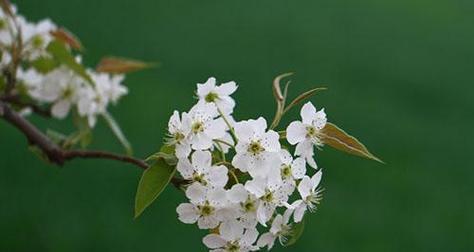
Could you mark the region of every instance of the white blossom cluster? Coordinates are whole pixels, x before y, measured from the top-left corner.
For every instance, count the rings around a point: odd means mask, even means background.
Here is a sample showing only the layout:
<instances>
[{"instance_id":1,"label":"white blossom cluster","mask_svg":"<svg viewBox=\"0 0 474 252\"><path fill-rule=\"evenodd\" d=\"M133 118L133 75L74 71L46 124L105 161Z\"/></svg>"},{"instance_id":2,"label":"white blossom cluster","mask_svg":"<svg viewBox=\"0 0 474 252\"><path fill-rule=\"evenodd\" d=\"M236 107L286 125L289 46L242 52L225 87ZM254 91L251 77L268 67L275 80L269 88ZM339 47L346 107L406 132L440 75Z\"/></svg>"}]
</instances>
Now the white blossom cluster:
<instances>
[{"instance_id":1,"label":"white blossom cluster","mask_svg":"<svg viewBox=\"0 0 474 252\"><path fill-rule=\"evenodd\" d=\"M34 68L32 63L39 59L48 59L52 57L47 50L49 43L55 39L52 33L59 28L48 18L35 23L29 22L22 16L16 13L17 8L13 7L14 17L9 16L0 9L0 45L1 53L0 68L7 69L13 64L11 52L20 37L22 42L21 46L22 50L20 57L24 62L15 73L20 88L29 98L38 103L51 105L51 115L59 120L66 117L72 109L76 109L80 116L86 118L90 127L94 126L99 115L105 112L109 103L115 103L124 95L128 93L127 88L121 84L125 76L120 74L114 75L96 72L89 68L86 73L94 80L92 84L66 66L62 65L46 73L39 72ZM75 59L80 64L80 56Z\"/></svg>"},{"instance_id":2,"label":"white blossom cluster","mask_svg":"<svg viewBox=\"0 0 474 252\"><path fill-rule=\"evenodd\" d=\"M175 145L177 159L177 170L183 178L190 181L184 192L190 202L181 204L176 208L181 221L188 224L196 223L200 229L208 229L211 233L203 238L203 243L212 251L255 251L263 248L272 249L277 238L283 244L292 233L292 225L301 222L306 211L314 211L321 198L321 190L319 186L322 175L314 160L314 147L321 146L320 131L326 124L326 116L323 110L318 111L309 101L301 109L301 121L294 121L286 129L287 143L297 146L293 156L283 145L284 141L277 132L269 129L264 118L235 121L232 116L235 103L230 96L237 90L236 82L228 82L217 86L215 78L209 78L204 84L197 84L198 103L189 111L181 113L175 111L169 121L169 145ZM307 170L306 164L313 168Z\"/></svg>"}]
</instances>

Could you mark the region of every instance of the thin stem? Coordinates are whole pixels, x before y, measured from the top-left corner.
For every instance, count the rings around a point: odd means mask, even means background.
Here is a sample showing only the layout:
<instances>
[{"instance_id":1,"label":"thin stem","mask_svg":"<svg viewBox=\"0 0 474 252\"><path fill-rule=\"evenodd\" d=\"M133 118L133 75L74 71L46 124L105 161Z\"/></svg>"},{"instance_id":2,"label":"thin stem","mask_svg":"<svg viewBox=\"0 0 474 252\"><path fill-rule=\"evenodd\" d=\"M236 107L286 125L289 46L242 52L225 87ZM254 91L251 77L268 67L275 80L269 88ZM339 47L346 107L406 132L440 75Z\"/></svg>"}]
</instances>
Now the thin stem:
<instances>
[{"instance_id":1,"label":"thin stem","mask_svg":"<svg viewBox=\"0 0 474 252\"><path fill-rule=\"evenodd\" d=\"M218 112L225 122L229 129L231 135L235 144L237 144L238 140L235 133L234 129L222 111L216 104L216 109L217 107Z\"/></svg>"},{"instance_id":2,"label":"thin stem","mask_svg":"<svg viewBox=\"0 0 474 252\"><path fill-rule=\"evenodd\" d=\"M239 180L235 173L232 169L227 170L229 171L229 172L232 176L236 184L240 183L239 182Z\"/></svg>"},{"instance_id":3,"label":"thin stem","mask_svg":"<svg viewBox=\"0 0 474 252\"><path fill-rule=\"evenodd\" d=\"M236 147L232 144L226 141L219 139L214 139L213 141L217 143L215 144L224 144L232 148Z\"/></svg>"},{"instance_id":4,"label":"thin stem","mask_svg":"<svg viewBox=\"0 0 474 252\"><path fill-rule=\"evenodd\" d=\"M223 161L225 162L226 160L226 156L221 145L217 140L216 142L217 148L221 155L222 162Z\"/></svg>"}]
</instances>

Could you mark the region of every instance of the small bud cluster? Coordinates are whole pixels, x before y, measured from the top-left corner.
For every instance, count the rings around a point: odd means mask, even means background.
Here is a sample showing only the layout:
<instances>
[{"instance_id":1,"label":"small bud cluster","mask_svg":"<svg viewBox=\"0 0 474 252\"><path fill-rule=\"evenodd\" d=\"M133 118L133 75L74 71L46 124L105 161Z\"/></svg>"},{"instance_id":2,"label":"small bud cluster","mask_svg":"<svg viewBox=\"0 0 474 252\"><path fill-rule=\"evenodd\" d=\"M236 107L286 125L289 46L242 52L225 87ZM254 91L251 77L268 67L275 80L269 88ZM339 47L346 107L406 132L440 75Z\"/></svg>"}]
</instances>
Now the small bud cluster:
<instances>
[{"instance_id":1,"label":"small bud cluster","mask_svg":"<svg viewBox=\"0 0 474 252\"><path fill-rule=\"evenodd\" d=\"M128 93L127 88L121 84L125 75L113 75L106 73L99 73L91 69L87 69L85 75L91 76L89 81L65 64L59 64L55 66L47 65L54 63L53 57L48 50L48 46L57 39L52 35L59 30L57 25L47 18L36 23L30 22L16 12L16 8L12 6L12 15L0 10L0 68L16 79L15 95L20 95L33 102L50 106L51 115L58 119L64 119L72 109L77 112L80 117L87 119L90 128L94 126L98 116L106 112L109 103L115 103L124 95ZM81 60L79 56L71 64L81 65ZM71 49L65 44L67 50ZM6 83L6 78L1 82Z\"/></svg>"},{"instance_id":2,"label":"small bud cluster","mask_svg":"<svg viewBox=\"0 0 474 252\"><path fill-rule=\"evenodd\" d=\"M314 147L321 146L320 131L326 124L326 116L323 110L318 111L309 101L301 109L301 121L294 121L286 129L286 141L275 131L268 129L266 120L263 118L235 121L232 115L236 102L229 96L237 90L236 82L228 82L217 86L215 78L209 78L204 84L197 84L197 95L200 101L187 112L180 113L175 111L169 121L169 138L167 143L175 147L175 153L178 160L177 169L180 175L190 183L184 189L189 202L180 204L176 209L181 221L188 224L196 223L200 229L208 229L211 233L203 238L203 243L212 251L255 251L262 248L272 249L277 238L283 245L292 234L294 225L302 221L306 211L314 211L321 198L321 192L319 185L323 172L318 168L314 159ZM294 157L283 144L297 145ZM311 168L307 169L307 163Z\"/></svg>"}]
</instances>

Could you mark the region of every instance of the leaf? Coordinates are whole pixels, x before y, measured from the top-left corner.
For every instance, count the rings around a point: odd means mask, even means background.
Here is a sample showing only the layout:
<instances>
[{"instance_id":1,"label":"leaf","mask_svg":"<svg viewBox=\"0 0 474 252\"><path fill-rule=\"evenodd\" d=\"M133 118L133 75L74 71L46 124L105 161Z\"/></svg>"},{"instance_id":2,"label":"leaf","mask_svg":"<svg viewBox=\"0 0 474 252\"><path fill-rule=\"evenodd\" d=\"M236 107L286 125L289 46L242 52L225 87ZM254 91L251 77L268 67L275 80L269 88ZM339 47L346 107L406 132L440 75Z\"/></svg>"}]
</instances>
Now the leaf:
<instances>
[{"instance_id":1,"label":"leaf","mask_svg":"<svg viewBox=\"0 0 474 252\"><path fill-rule=\"evenodd\" d=\"M80 143L81 147L84 148L88 146L92 141L93 136L92 135L92 131L88 123L88 122L87 118L83 117L82 117L81 117L77 112L73 113L73 122L76 127L79 131L73 134L64 142L63 147L68 148Z\"/></svg>"},{"instance_id":2,"label":"leaf","mask_svg":"<svg viewBox=\"0 0 474 252\"><path fill-rule=\"evenodd\" d=\"M323 87L321 88L315 88L305 92L301 94L288 104L289 105L285 108L284 113L285 113L293 107L303 101L309 98L316 93L320 91L322 91L328 89Z\"/></svg>"},{"instance_id":3,"label":"leaf","mask_svg":"<svg viewBox=\"0 0 474 252\"><path fill-rule=\"evenodd\" d=\"M161 193L164 189L169 183L174 175L175 171L174 167L169 165L162 159L158 159L155 164L154 164L144 171L139 183L135 199L135 218L139 217L142 213Z\"/></svg>"},{"instance_id":4,"label":"leaf","mask_svg":"<svg viewBox=\"0 0 474 252\"><path fill-rule=\"evenodd\" d=\"M59 63L55 59L43 57L41 57L31 62L31 65L39 72L45 74L53 70L59 66Z\"/></svg>"},{"instance_id":5,"label":"leaf","mask_svg":"<svg viewBox=\"0 0 474 252\"><path fill-rule=\"evenodd\" d=\"M53 37L62 42L68 45L72 48L78 50L82 50L83 46L81 42L77 37L77 36L72 33L66 29L64 28L60 28L58 29L50 32Z\"/></svg>"},{"instance_id":6,"label":"leaf","mask_svg":"<svg viewBox=\"0 0 474 252\"><path fill-rule=\"evenodd\" d=\"M331 123L327 123L325 127L321 131L322 135L321 140L326 144L334 148L348 153L354 155L374 160L379 162L384 164L384 162L369 152L367 148L358 140L354 137L350 135L335 125Z\"/></svg>"},{"instance_id":7,"label":"leaf","mask_svg":"<svg viewBox=\"0 0 474 252\"><path fill-rule=\"evenodd\" d=\"M112 116L112 115L107 112L106 112L102 114L103 117L114 134L124 148L127 154L127 155L131 156L133 154L133 150L131 145L124 134L123 133L119 125L116 121Z\"/></svg>"},{"instance_id":8,"label":"leaf","mask_svg":"<svg viewBox=\"0 0 474 252\"><path fill-rule=\"evenodd\" d=\"M304 231L305 223L304 218L301 222L293 224L289 235L287 236L288 240L283 244L282 245L286 247L295 244L300 237L301 237Z\"/></svg>"},{"instance_id":9,"label":"leaf","mask_svg":"<svg viewBox=\"0 0 474 252\"><path fill-rule=\"evenodd\" d=\"M284 99L283 93L282 93L280 85L281 80L286 77L293 75L293 73L289 72L291 73L285 73L278 76L274 79L273 84L273 90L274 96L277 101L277 103L280 102L282 102Z\"/></svg>"},{"instance_id":10,"label":"leaf","mask_svg":"<svg viewBox=\"0 0 474 252\"><path fill-rule=\"evenodd\" d=\"M56 40L54 40L48 45L47 50L54 58L55 59L62 64L63 64L82 77L88 82L93 85L93 81L86 71L84 67L80 64L79 64L63 42Z\"/></svg>"},{"instance_id":11,"label":"leaf","mask_svg":"<svg viewBox=\"0 0 474 252\"><path fill-rule=\"evenodd\" d=\"M118 74L121 73L126 73L145 69L153 66L153 64L147 63L141 61L116 57L103 57L95 69L99 72L112 73Z\"/></svg>"}]
</instances>

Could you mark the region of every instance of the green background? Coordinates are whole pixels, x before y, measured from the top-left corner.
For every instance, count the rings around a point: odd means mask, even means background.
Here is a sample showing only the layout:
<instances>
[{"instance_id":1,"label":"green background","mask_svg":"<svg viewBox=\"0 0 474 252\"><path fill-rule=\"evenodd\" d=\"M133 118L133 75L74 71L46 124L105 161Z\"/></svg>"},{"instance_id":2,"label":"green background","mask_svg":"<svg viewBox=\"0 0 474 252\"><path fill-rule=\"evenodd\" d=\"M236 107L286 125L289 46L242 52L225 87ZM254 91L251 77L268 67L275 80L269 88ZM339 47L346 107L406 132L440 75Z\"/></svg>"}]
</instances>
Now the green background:
<instances>
[{"instance_id":1,"label":"green background","mask_svg":"<svg viewBox=\"0 0 474 252\"><path fill-rule=\"evenodd\" d=\"M308 217L307 229L300 241L288 250L277 247L276 251L474 251L473 155L474 89L474 2L466 0L311 0L303 1L269 0L162 1L154 0L23 0L18 3L21 12L34 21L47 16L76 33L87 48L84 61L92 66L104 55L118 55L162 63L159 68L131 75L126 81L131 93L111 110L134 145L137 156L144 157L158 149L161 145L168 119L174 109L185 111L192 105L195 85L213 75L222 81L235 80L240 88L234 96L238 103L234 115L239 119L254 118L262 115L271 120L275 106L271 92L271 81L279 73L295 71L290 93L294 96L314 86L327 86L329 90L311 99L319 107L325 107L329 120L355 135L388 164L384 165L343 154L327 148L318 153L319 164L326 169L323 184L326 189L320 209ZM175 207L184 200L183 195L171 187L137 220L133 220L133 203L140 172L136 167L110 161L77 160L59 168L41 162L27 150L25 138L5 122L0 122L0 251L205 251L200 239L204 234L194 225L181 224L176 218ZM121 151L121 147L100 121L91 148ZM70 129L71 122L50 122L32 116L41 128ZM298 110L285 117L285 123L298 117Z\"/></svg>"}]
</instances>

